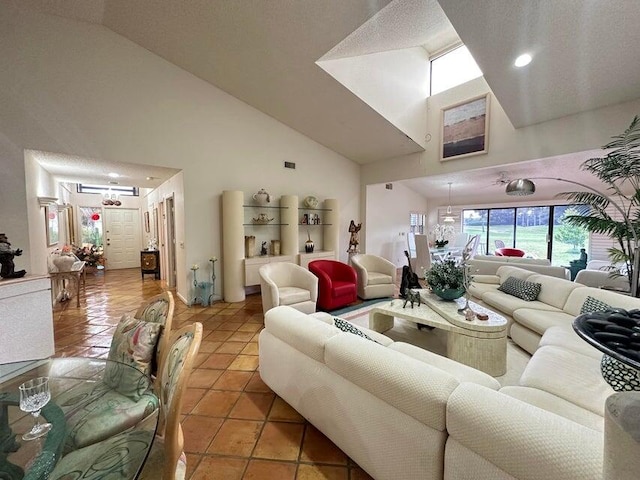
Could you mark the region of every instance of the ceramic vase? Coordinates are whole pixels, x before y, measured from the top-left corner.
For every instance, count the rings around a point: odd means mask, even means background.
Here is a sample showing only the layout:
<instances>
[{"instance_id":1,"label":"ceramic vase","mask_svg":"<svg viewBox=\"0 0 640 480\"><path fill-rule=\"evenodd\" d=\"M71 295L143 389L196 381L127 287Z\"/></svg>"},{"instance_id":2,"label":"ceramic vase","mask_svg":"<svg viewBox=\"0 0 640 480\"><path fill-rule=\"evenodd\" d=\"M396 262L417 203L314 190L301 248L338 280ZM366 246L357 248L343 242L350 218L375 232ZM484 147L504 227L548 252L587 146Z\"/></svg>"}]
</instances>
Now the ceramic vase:
<instances>
[{"instance_id":1,"label":"ceramic vase","mask_svg":"<svg viewBox=\"0 0 640 480\"><path fill-rule=\"evenodd\" d=\"M314 242L311 240L309 240L305 242L305 252L308 253L313 253L314 249Z\"/></svg>"},{"instance_id":2,"label":"ceramic vase","mask_svg":"<svg viewBox=\"0 0 640 480\"><path fill-rule=\"evenodd\" d=\"M457 289L447 289L431 288L436 295L444 300L451 301L461 297L464 295L465 291L464 286Z\"/></svg>"},{"instance_id":3,"label":"ceramic vase","mask_svg":"<svg viewBox=\"0 0 640 480\"><path fill-rule=\"evenodd\" d=\"M271 243L271 255L274 256L279 256L280 254L281 249L280 246L280 241L278 240L272 240Z\"/></svg>"},{"instance_id":4,"label":"ceramic vase","mask_svg":"<svg viewBox=\"0 0 640 480\"><path fill-rule=\"evenodd\" d=\"M245 236L245 258L253 258L255 255L255 236Z\"/></svg>"}]
</instances>

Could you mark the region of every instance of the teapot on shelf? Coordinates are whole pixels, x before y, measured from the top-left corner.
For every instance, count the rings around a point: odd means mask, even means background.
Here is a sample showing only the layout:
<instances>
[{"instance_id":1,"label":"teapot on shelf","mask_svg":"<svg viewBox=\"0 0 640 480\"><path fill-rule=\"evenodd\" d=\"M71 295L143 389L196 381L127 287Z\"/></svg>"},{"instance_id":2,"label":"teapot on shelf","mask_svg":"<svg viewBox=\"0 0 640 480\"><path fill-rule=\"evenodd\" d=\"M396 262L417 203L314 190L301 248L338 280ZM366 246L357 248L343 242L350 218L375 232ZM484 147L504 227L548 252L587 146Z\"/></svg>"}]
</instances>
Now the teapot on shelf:
<instances>
[{"instance_id":1,"label":"teapot on shelf","mask_svg":"<svg viewBox=\"0 0 640 480\"><path fill-rule=\"evenodd\" d=\"M252 196L253 200L257 202L257 203L261 205L265 205L271 202L272 197L266 190L262 189L260 189L257 193Z\"/></svg>"}]
</instances>

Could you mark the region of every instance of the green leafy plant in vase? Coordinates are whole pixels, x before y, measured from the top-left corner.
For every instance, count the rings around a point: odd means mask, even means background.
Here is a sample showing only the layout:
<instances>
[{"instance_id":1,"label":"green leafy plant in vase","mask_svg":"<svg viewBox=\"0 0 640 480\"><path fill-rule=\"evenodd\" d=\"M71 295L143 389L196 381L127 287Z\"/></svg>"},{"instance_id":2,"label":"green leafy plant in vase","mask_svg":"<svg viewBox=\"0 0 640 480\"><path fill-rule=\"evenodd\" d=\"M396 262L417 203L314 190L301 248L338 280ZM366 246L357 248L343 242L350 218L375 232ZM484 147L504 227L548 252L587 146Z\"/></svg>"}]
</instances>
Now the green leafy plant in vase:
<instances>
[{"instance_id":1,"label":"green leafy plant in vase","mask_svg":"<svg viewBox=\"0 0 640 480\"><path fill-rule=\"evenodd\" d=\"M450 259L434 263L429 270L425 272L425 280L433 292L441 298L445 300L454 300L461 297L466 292L465 287L464 268L457 261Z\"/></svg>"}]
</instances>

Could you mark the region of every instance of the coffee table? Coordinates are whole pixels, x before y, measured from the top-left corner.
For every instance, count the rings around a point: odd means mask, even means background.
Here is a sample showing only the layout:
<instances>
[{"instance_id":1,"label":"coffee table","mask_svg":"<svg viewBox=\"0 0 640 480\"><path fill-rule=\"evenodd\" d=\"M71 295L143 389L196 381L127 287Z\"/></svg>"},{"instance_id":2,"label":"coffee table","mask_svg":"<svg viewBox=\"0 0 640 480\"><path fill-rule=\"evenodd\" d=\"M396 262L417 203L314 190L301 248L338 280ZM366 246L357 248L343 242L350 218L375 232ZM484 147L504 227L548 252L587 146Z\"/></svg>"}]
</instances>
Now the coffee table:
<instances>
[{"instance_id":1,"label":"coffee table","mask_svg":"<svg viewBox=\"0 0 640 480\"><path fill-rule=\"evenodd\" d=\"M504 317L470 301L470 306L474 311L489 314L489 319L484 321L478 320L468 321L456 311L464 306L465 300L445 301L425 289L419 290L423 305L411 308L409 303L403 308L404 300L397 299L374 307L369 314L369 329L382 333L394 327L394 317L440 329L447 332L447 357L451 359L485 372L493 376L500 376L506 374L507 321Z\"/></svg>"}]
</instances>

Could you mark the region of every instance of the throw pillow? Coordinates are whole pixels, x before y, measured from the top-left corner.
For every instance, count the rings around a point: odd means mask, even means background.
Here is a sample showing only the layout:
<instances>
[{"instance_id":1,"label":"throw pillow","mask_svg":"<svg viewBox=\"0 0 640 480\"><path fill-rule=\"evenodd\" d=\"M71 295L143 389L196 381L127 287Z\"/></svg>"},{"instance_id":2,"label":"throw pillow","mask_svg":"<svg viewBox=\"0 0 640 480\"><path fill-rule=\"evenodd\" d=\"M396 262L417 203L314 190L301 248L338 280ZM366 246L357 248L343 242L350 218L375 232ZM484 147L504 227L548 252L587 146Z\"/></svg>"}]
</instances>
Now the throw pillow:
<instances>
[{"instance_id":1,"label":"throw pillow","mask_svg":"<svg viewBox=\"0 0 640 480\"><path fill-rule=\"evenodd\" d=\"M334 325L339 329L345 332L351 333L359 336L371 341L377 342L373 339L360 330L350 323L344 320L334 316Z\"/></svg>"},{"instance_id":2,"label":"throw pillow","mask_svg":"<svg viewBox=\"0 0 640 480\"><path fill-rule=\"evenodd\" d=\"M530 282L513 277L508 277L497 290L499 290L510 295L520 298L526 301L535 301L540 293L541 287L541 283Z\"/></svg>"},{"instance_id":3,"label":"throw pillow","mask_svg":"<svg viewBox=\"0 0 640 480\"><path fill-rule=\"evenodd\" d=\"M582 306L580 311L580 315L588 313L601 312L607 311L612 309L612 307L606 303L594 298L588 295Z\"/></svg>"},{"instance_id":4,"label":"throw pillow","mask_svg":"<svg viewBox=\"0 0 640 480\"><path fill-rule=\"evenodd\" d=\"M110 361L105 369L104 383L120 393L136 401L145 393L148 382L137 373L129 367L133 367L146 376L150 378L151 370L151 365L154 355L158 338L162 328L162 324L137 319L125 314L119 323L113 337L108 357ZM125 368L122 364L130 366Z\"/></svg>"}]
</instances>

